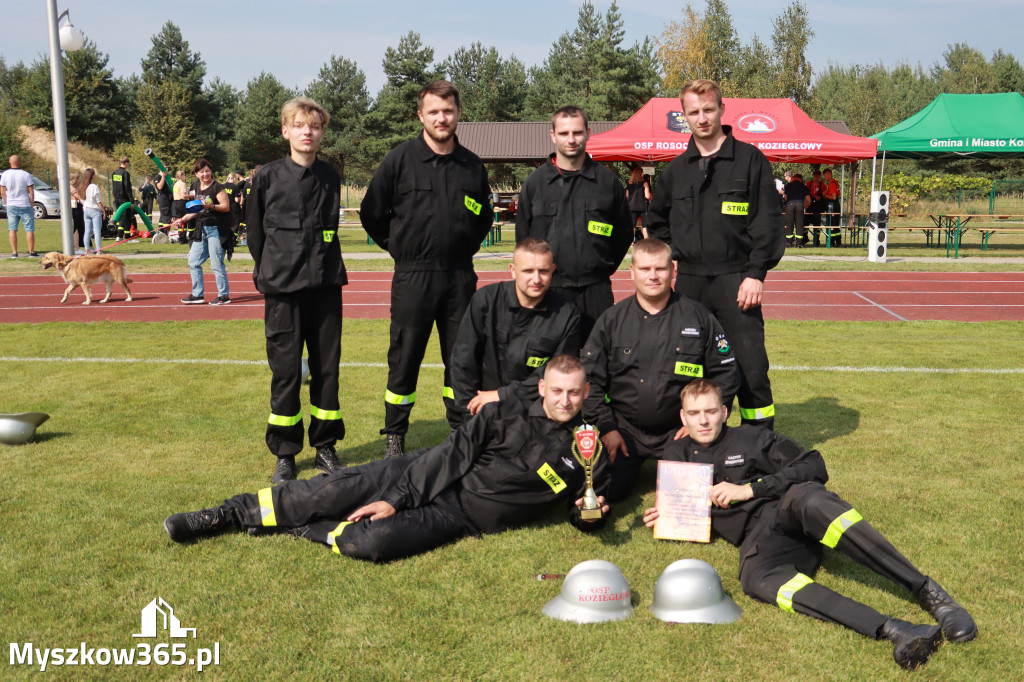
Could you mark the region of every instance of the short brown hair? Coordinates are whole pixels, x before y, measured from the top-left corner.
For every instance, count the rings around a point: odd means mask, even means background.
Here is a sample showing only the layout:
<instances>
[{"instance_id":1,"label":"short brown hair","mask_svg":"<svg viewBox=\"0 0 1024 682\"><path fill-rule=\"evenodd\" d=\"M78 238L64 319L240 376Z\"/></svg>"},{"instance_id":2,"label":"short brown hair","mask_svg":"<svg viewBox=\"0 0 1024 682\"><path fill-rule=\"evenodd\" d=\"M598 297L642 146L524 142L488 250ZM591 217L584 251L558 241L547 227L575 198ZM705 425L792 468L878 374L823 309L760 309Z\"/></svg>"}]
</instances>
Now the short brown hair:
<instances>
[{"instance_id":1,"label":"short brown hair","mask_svg":"<svg viewBox=\"0 0 1024 682\"><path fill-rule=\"evenodd\" d=\"M192 172L197 173L200 169L205 168L210 168L212 172L212 165L206 158L200 158L194 163Z\"/></svg>"},{"instance_id":2,"label":"short brown hair","mask_svg":"<svg viewBox=\"0 0 1024 682\"><path fill-rule=\"evenodd\" d=\"M549 243L541 239L533 237L527 237L516 244L513 253L520 252L525 252L540 255L552 255L552 250Z\"/></svg>"},{"instance_id":3,"label":"short brown hair","mask_svg":"<svg viewBox=\"0 0 1024 682\"><path fill-rule=\"evenodd\" d=\"M121 156L119 160L119 164L122 166L126 163L130 163L130 158L127 156Z\"/></svg>"},{"instance_id":4,"label":"short brown hair","mask_svg":"<svg viewBox=\"0 0 1024 682\"><path fill-rule=\"evenodd\" d=\"M559 109L552 115L551 119L552 129L554 129L555 121L559 118L569 118L582 117L585 129L589 129L589 119L587 113L582 108L572 105L567 105Z\"/></svg>"},{"instance_id":5,"label":"short brown hair","mask_svg":"<svg viewBox=\"0 0 1024 682\"><path fill-rule=\"evenodd\" d=\"M551 371L557 371L564 374L570 374L578 371L582 372L585 371L582 362L578 356L567 354L560 354L552 358L546 364L544 370L544 376L546 379Z\"/></svg>"},{"instance_id":6,"label":"short brown hair","mask_svg":"<svg viewBox=\"0 0 1024 682\"><path fill-rule=\"evenodd\" d=\"M723 106L722 97L722 91L720 86L717 82L707 79L696 79L684 85L680 92L680 101L687 94L692 92L699 97L708 93L713 93L720 108Z\"/></svg>"},{"instance_id":7,"label":"short brown hair","mask_svg":"<svg viewBox=\"0 0 1024 682\"><path fill-rule=\"evenodd\" d=\"M431 94L445 100L453 97L456 108L461 111L461 105L459 91L457 87L451 82L444 80L435 80L422 87L419 91L417 97L417 110L422 110L424 99L427 94Z\"/></svg>"},{"instance_id":8,"label":"short brown hair","mask_svg":"<svg viewBox=\"0 0 1024 682\"><path fill-rule=\"evenodd\" d=\"M283 105L281 112L281 122L283 127L292 123L299 113L303 113L310 118L315 113L319 115L321 126L325 129L329 123L330 117L327 111L313 100L307 97L300 96L290 100Z\"/></svg>"},{"instance_id":9,"label":"short brown hair","mask_svg":"<svg viewBox=\"0 0 1024 682\"><path fill-rule=\"evenodd\" d=\"M633 246L633 254L642 253L648 255L671 255L671 247L665 242L658 238L653 237L649 237L636 241Z\"/></svg>"},{"instance_id":10,"label":"short brown hair","mask_svg":"<svg viewBox=\"0 0 1024 682\"><path fill-rule=\"evenodd\" d=\"M699 378L693 380L683 388L680 394L681 405L683 405L687 399L694 399L700 396L711 394L715 395L719 404L723 404L723 398L721 389L713 381L703 378Z\"/></svg>"}]
</instances>

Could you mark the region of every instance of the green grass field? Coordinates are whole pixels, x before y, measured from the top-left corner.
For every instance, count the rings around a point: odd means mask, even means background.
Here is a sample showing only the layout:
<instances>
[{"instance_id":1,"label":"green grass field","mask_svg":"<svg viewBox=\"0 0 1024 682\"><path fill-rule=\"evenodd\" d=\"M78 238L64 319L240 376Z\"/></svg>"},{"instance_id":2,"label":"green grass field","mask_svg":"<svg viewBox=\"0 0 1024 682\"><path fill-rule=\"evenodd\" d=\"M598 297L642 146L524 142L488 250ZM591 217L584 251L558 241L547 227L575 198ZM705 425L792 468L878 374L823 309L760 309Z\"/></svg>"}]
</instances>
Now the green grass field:
<instances>
[{"instance_id":1,"label":"green grass field","mask_svg":"<svg viewBox=\"0 0 1024 682\"><path fill-rule=\"evenodd\" d=\"M226 496L267 486L273 463L262 441L270 388L260 322L0 325L0 393L4 412L43 411L52 415L33 444L0 448L5 480L0 537L0 631L4 642L50 647L124 648L170 641L163 632L154 640L137 639L141 609L159 595L198 636L185 641L189 652L219 643L220 663L203 674L220 679L338 678L343 679L665 679L866 680L907 678L891 659L891 645L753 601L742 593L737 577L737 551L722 541L701 545L654 541L639 519L653 500L653 467L647 467L641 493L614 509L611 524L594 536L579 534L556 514L542 524L480 539L466 539L419 557L379 567L336 556L319 545L285 537L222 536L183 546L171 543L160 524L167 514L217 504ZM975 642L943 646L915 680L1017 680L1024 660L1019 532L1024 522L1020 443L1024 440L1024 327L1020 324L768 322L767 330L780 431L824 453L836 490L973 613L982 632ZM340 455L349 464L381 457L387 321L345 321L341 399L348 432ZM637 611L626 621L585 627L546 619L540 608L560 590L560 581L533 580L537 572L563 572L592 557L614 561L630 582ZM648 613L655 580L668 563L687 556L712 562L745 615L733 626L666 625ZM907 594L839 554L828 553L818 580L896 617L931 622ZM430 445L445 436L436 348L430 347L407 446ZM102 674L99 668L48 668L61 677L84 678ZM186 667L151 668L146 675L177 679L189 675ZM5 679L30 677L39 667L7 665ZM308 449L299 476L313 475Z\"/></svg>"}]
</instances>

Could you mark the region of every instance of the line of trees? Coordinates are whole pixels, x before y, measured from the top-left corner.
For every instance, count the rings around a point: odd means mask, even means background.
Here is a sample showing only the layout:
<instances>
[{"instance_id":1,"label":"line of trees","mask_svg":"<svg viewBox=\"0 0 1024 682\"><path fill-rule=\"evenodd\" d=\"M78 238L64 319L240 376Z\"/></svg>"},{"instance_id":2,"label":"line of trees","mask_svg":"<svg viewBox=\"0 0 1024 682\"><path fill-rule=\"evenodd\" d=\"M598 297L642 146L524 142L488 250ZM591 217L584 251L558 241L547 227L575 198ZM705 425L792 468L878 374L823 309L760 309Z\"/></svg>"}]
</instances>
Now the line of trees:
<instances>
[{"instance_id":1,"label":"line of trees","mask_svg":"<svg viewBox=\"0 0 1024 682\"><path fill-rule=\"evenodd\" d=\"M151 146L170 167L188 168L197 156L206 156L220 172L267 162L284 154L287 148L279 133L279 109L286 100L300 93L315 98L332 114L321 151L349 183L366 181L382 157L397 143L414 135L419 126L414 116L416 91L435 77L451 79L462 91L464 121L544 121L552 111L569 103L584 107L593 120L624 120L653 96L675 96L681 84L699 76L720 81L727 97L790 97L814 118L844 120L855 135L871 135L918 111L940 92L966 93L1024 91L1024 69L1013 55L999 50L989 59L965 42L949 46L940 62L931 67L827 64L815 71L805 55L813 34L804 3L794 0L773 21L768 43L755 34L747 43L740 42L725 0L705 0L702 9L686 3L679 20L668 23L660 35L627 46L623 19L615 1L603 14L587 1L580 7L576 26L555 40L543 64L529 67L513 55L504 58L495 47L476 42L440 59L412 30L386 50L382 65L387 80L374 98L369 95L364 72L352 60L333 54L306 89L290 88L269 73L259 73L241 91L217 78L208 79L206 64L173 22L167 22L153 38L138 74L115 78L105 54L89 39L80 51L63 54L69 138L132 159L136 168L148 167L142 151ZM52 129L48 62L42 55L30 65L0 63L0 159L20 150L17 123ZM963 168L1021 175L1020 164L957 162ZM500 166L491 173L496 182L515 182L526 170Z\"/></svg>"}]
</instances>

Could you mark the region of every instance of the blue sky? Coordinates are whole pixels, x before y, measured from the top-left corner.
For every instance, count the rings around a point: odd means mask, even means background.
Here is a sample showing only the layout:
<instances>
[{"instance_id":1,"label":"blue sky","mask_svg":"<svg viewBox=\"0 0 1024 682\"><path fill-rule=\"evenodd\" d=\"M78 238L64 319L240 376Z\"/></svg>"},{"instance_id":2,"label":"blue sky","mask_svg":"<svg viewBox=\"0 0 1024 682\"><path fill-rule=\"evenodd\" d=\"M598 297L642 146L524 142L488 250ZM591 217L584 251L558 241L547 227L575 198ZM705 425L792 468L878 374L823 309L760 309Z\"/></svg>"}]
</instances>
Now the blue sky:
<instances>
[{"instance_id":1,"label":"blue sky","mask_svg":"<svg viewBox=\"0 0 1024 682\"><path fill-rule=\"evenodd\" d=\"M179 25L192 50L199 52L207 64L208 78L218 77L240 89L262 70L271 73L289 87L305 87L333 54L355 60L366 75L371 97L385 81L381 65L386 47L397 45L399 38L410 30L417 31L439 60L473 41L495 46L505 58L513 54L529 66L542 63L555 39L575 26L580 0L523 0L495 3L449 0L437 3L399 1L261 0L169 0L165 2L129 3L116 0L58 0L58 10L69 9L72 21L107 54L116 76L140 72L140 61L151 46L151 38L168 19ZM927 68L939 61L949 42L967 42L989 57L999 47L1024 61L1020 29L1024 21L1024 4L1019 0L960 0L832 2L806 2L815 36L807 51L812 63L822 69L830 60L842 65L905 62ZM0 45L0 54L9 65L21 61L29 63L47 52L46 0L4 0L0 9L4 37ZM628 43L659 35L668 21L680 19L685 2L621 0L619 6L625 22ZM736 28L745 43L756 32L766 44L770 42L771 20L789 4L782 0L726 0ZM599 1L593 4L603 13L611 2ZM703 9L703 0L696 0L695 7Z\"/></svg>"}]
</instances>

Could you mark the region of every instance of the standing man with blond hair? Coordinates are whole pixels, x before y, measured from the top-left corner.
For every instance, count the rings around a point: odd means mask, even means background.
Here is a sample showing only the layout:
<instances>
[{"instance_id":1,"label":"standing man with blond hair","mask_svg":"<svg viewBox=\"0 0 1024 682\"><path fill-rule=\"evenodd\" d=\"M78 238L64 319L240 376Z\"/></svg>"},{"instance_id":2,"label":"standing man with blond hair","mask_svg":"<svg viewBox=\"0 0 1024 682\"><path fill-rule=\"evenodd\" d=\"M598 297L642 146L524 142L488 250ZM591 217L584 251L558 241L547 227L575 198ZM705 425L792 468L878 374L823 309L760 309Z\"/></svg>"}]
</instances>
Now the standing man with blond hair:
<instances>
[{"instance_id":1,"label":"standing man with blond hair","mask_svg":"<svg viewBox=\"0 0 1024 682\"><path fill-rule=\"evenodd\" d=\"M775 409L768 373L769 365L764 342L764 322L761 308L763 283L768 271L779 263L786 247L779 206L779 199L768 160L755 146L734 139L731 126L722 126L723 106L721 88L713 81L700 79L685 85L681 92L682 112L693 134L686 151L669 164L655 190L650 209L649 234L670 243L678 268L675 291L703 303L715 315L731 341L743 379L737 395L742 422L773 428Z\"/></svg>"},{"instance_id":2,"label":"standing man with blond hair","mask_svg":"<svg viewBox=\"0 0 1024 682\"><path fill-rule=\"evenodd\" d=\"M451 354L459 326L477 284L472 259L491 228L493 217L487 174L481 159L460 144L455 134L461 109L458 88L445 80L431 82L419 91L417 115L423 127L422 133L392 150L376 169L360 207L361 222L369 236L395 259L391 293L391 317L384 429L387 456L403 454L410 415L416 400L417 378L433 326L437 326L444 371L443 397L447 413L454 417L456 409L450 374Z\"/></svg>"},{"instance_id":3,"label":"standing man with blond hair","mask_svg":"<svg viewBox=\"0 0 1024 682\"><path fill-rule=\"evenodd\" d=\"M255 261L253 276L256 286L265 298L265 329L267 356L272 373L270 414L266 432L266 444L277 459L272 483L296 479L295 457L303 450L303 428L300 404L302 347L308 350L310 377L310 421L307 441L316 450L315 467L328 475L341 467L335 452L336 442L344 438L345 430L338 399L342 305L341 288L348 281L337 238L340 203L340 176L334 168L316 156L330 117L314 100L300 96L284 104L281 114L281 134L289 143L290 155L266 165L252 180L246 207L248 247Z\"/></svg>"},{"instance_id":4,"label":"standing man with blond hair","mask_svg":"<svg viewBox=\"0 0 1024 682\"><path fill-rule=\"evenodd\" d=\"M550 242L557 268L551 290L577 306L582 314L582 333L585 340L599 315L614 304L610 279L621 263L633 240L633 220L622 183L614 173L594 161L585 151L590 134L588 116L582 108L566 105L553 114L550 136L555 148L548 161L530 175L522 185L516 219L516 242L532 237Z\"/></svg>"}]
</instances>

